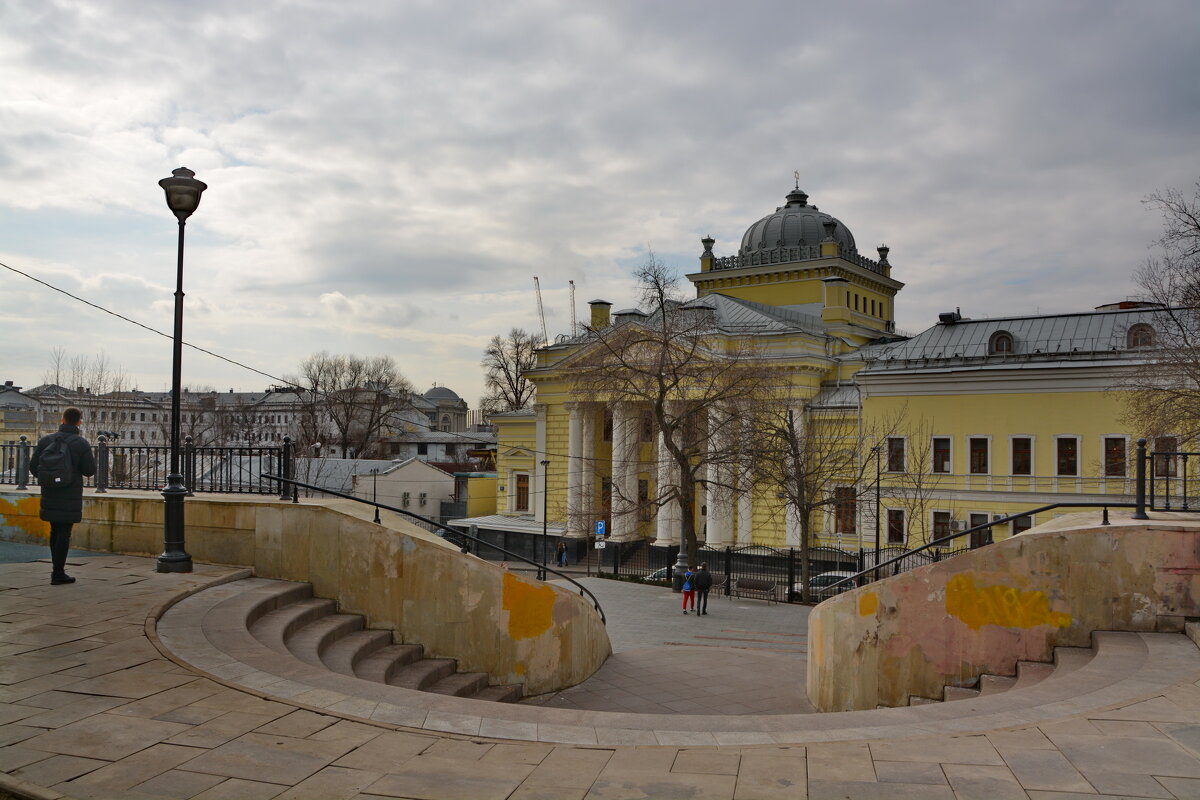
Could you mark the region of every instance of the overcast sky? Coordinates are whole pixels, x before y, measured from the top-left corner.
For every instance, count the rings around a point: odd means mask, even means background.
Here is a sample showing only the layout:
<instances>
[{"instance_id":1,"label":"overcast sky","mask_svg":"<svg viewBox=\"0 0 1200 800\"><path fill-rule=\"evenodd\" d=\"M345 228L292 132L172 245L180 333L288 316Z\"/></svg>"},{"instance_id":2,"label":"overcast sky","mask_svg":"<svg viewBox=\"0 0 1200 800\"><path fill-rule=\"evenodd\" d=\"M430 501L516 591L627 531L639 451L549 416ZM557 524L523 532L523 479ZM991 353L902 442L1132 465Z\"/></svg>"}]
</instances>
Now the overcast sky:
<instances>
[{"instance_id":1,"label":"overcast sky","mask_svg":"<svg viewBox=\"0 0 1200 800\"><path fill-rule=\"evenodd\" d=\"M1200 2L1174 2L602 2L189 2L9 0L0 6L0 261L160 330L170 331L177 228L156 182L183 164L210 186L187 228L185 339L277 376L292 371L315 350L392 355L419 390L447 384L475 406L482 388L479 356L488 338L513 326L538 329L533 276L540 276L551 337L569 328L568 280L575 280L580 319L593 298L634 306L632 272L650 249L681 274L697 270L701 236L712 234L718 255L734 254L745 228L783 203L796 169L812 203L846 223L866 256L886 241L895 277L907 284L896 301L898 327L917 333L956 305L973 317L1083 310L1133 294L1131 276L1160 230L1160 218L1140 201L1168 185L1188 190L1200 175ZM56 344L90 356L103 351L143 390L165 390L170 382L170 343L0 268L0 377L28 387L40 382ZM200 354L185 350L185 385L259 390L271 380Z\"/></svg>"}]
</instances>

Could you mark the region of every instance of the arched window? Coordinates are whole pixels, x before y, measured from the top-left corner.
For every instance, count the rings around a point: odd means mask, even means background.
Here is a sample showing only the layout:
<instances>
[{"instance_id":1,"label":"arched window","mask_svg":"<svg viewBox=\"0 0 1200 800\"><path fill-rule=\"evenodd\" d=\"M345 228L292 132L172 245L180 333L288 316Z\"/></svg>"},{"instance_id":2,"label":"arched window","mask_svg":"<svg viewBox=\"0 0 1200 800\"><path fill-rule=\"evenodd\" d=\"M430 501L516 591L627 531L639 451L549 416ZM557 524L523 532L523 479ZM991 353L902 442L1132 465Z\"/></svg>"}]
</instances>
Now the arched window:
<instances>
[{"instance_id":1,"label":"arched window","mask_svg":"<svg viewBox=\"0 0 1200 800\"><path fill-rule=\"evenodd\" d=\"M1149 324L1143 323L1133 325L1129 330L1127 338L1127 345L1129 349L1142 348L1149 348L1154 346L1154 330Z\"/></svg>"},{"instance_id":2,"label":"arched window","mask_svg":"<svg viewBox=\"0 0 1200 800\"><path fill-rule=\"evenodd\" d=\"M444 432L450 432L451 428L451 424L449 416L444 415L441 420L441 430Z\"/></svg>"},{"instance_id":3,"label":"arched window","mask_svg":"<svg viewBox=\"0 0 1200 800\"><path fill-rule=\"evenodd\" d=\"M988 355L999 354L1010 354L1014 352L1014 340L1012 335L1006 331L997 331L989 338L988 351Z\"/></svg>"}]
</instances>

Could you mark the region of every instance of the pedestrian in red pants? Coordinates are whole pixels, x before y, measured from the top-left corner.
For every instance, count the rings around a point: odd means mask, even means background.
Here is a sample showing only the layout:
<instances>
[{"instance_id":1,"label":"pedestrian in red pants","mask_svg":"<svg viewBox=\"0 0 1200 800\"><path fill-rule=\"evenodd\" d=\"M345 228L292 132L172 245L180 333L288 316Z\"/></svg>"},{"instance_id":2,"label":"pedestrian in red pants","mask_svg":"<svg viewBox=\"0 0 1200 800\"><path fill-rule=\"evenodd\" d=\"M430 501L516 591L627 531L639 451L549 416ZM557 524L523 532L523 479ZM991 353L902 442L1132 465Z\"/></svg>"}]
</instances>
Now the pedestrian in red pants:
<instances>
[{"instance_id":1,"label":"pedestrian in red pants","mask_svg":"<svg viewBox=\"0 0 1200 800\"><path fill-rule=\"evenodd\" d=\"M689 566L684 576L684 580L682 585L683 605L683 612L686 616L690 604L693 611L695 611L695 597L693 585L694 577L693 569Z\"/></svg>"}]
</instances>

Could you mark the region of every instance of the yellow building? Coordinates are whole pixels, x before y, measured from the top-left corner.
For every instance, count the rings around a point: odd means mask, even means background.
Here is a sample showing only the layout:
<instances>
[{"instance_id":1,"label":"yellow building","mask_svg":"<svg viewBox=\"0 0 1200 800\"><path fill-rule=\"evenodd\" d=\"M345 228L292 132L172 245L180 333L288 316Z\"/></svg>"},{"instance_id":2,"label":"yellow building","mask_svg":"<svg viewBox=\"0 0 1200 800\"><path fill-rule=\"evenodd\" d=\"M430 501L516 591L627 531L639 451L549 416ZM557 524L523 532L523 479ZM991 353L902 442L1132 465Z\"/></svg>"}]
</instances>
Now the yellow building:
<instances>
[{"instance_id":1,"label":"yellow building","mask_svg":"<svg viewBox=\"0 0 1200 800\"><path fill-rule=\"evenodd\" d=\"M872 548L877 522L884 543L912 547L955 530L1041 505L1131 494L1131 436L1119 423L1122 402L1114 389L1122 371L1134 365L1153 337L1153 309L1124 304L1083 314L971 320L953 312L911 339L895 334L895 298L903 284L893 277L887 246L879 247L877 261L861 255L845 224L810 204L798 187L787 195L785 204L747 228L737 255L717 258L705 237L698 271L687 275L697 296L673 308L707 316L714 350L748 340L785 388L784 402L811 426L844 420L860 433L845 437L856 452L844 484L830 483L832 503L813 514L814 544ZM537 366L526 375L537 385L537 402L532 409L493 416L499 438L497 514L455 523L518 536L547 534L585 542L602 520L611 539L665 546L679 543L680 508L641 502L669 483L661 437L645 407L609 399L580 385L577 366L604 332L654 322L646 312L632 308L611 313L611 302L591 302L591 332L558 340L538 351ZM801 526L776 493L738 470L708 475L690 512L707 545L719 547L753 544L798 547ZM1027 525L1019 521L994 534L1001 537ZM880 476L876 517L876 462Z\"/></svg>"}]
</instances>

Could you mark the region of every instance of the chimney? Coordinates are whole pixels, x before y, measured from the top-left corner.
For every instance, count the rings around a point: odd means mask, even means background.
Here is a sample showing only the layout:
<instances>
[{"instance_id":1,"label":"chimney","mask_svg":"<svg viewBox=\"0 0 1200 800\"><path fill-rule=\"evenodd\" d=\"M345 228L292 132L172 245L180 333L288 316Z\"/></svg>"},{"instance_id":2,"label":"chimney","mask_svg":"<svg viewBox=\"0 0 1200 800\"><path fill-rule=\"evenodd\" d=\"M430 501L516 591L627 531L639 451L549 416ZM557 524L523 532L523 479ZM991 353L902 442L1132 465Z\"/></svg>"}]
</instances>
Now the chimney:
<instances>
[{"instance_id":1,"label":"chimney","mask_svg":"<svg viewBox=\"0 0 1200 800\"><path fill-rule=\"evenodd\" d=\"M716 241L710 236L706 235L701 241L702 245L704 246L704 250L700 257L701 272L711 271L713 266L714 256L712 248Z\"/></svg>"},{"instance_id":2,"label":"chimney","mask_svg":"<svg viewBox=\"0 0 1200 800\"><path fill-rule=\"evenodd\" d=\"M606 328L610 325L610 314L612 303L604 300L597 299L589 302L591 309L591 329L598 330Z\"/></svg>"}]
</instances>

